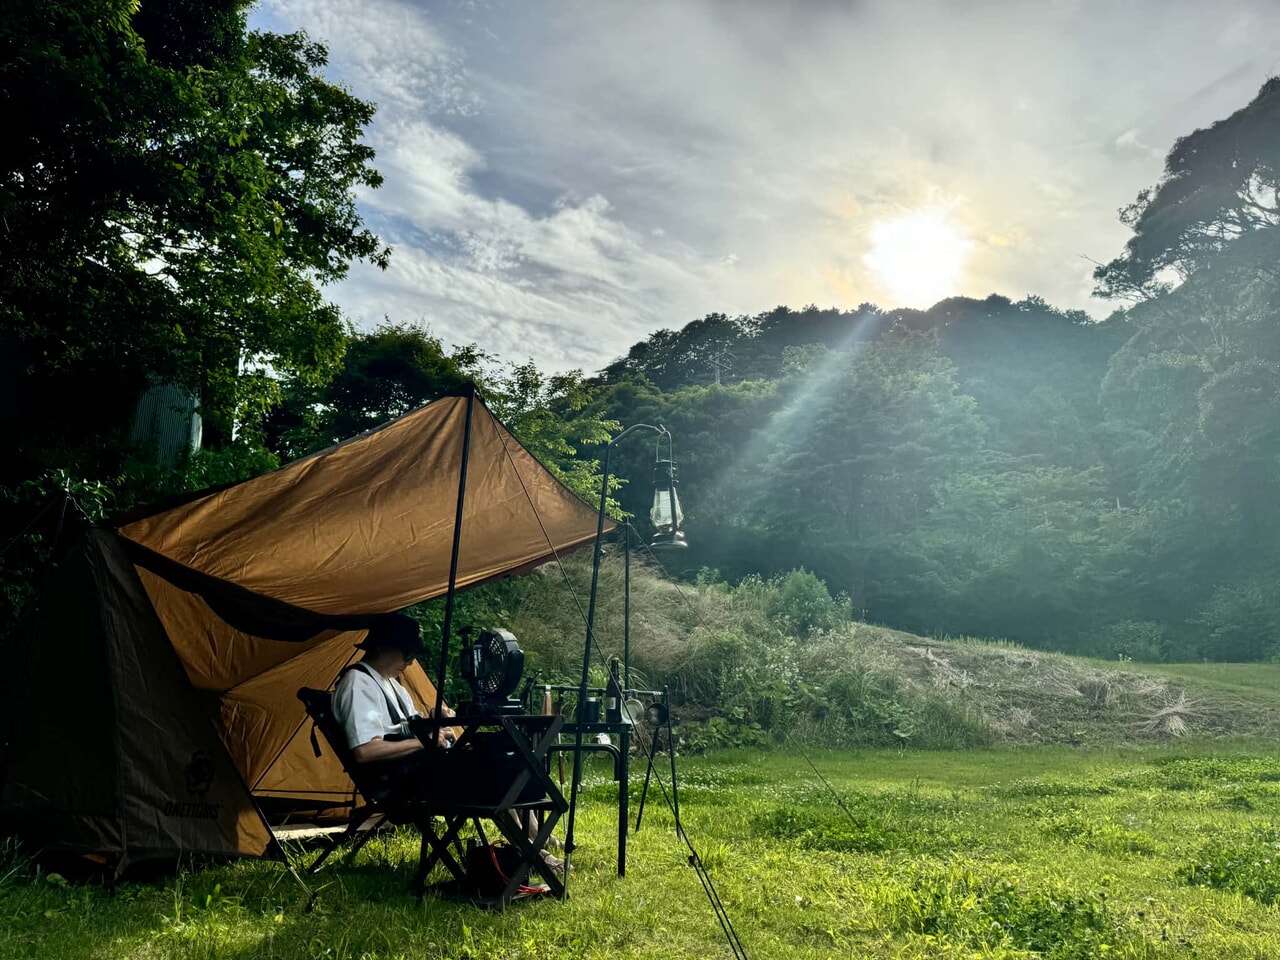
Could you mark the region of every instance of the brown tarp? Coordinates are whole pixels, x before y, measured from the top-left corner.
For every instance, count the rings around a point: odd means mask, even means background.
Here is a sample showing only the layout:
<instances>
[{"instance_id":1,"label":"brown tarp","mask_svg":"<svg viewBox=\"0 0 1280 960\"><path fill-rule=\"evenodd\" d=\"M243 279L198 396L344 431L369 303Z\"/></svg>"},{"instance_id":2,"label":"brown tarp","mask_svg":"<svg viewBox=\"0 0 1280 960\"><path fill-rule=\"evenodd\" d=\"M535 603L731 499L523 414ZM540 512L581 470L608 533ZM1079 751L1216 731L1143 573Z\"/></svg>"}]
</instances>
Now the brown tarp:
<instances>
[{"instance_id":1,"label":"brown tarp","mask_svg":"<svg viewBox=\"0 0 1280 960\"><path fill-rule=\"evenodd\" d=\"M445 397L377 430L270 473L122 526L118 533L151 553L138 555L141 579L194 688L217 697L220 734L243 776L257 795L305 799L348 795L352 786L331 757L315 758L307 736L298 736L306 717L295 692L302 686L326 688L352 658L363 631L324 630L303 641L271 639L228 622L218 601L227 584L288 607L294 612L350 618L398 610L447 592L469 395ZM523 448L477 397L473 405L457 582L460 589L530 568L594 538L598 512L576 497ZM435 687L416 666L406 682L421 709L435 701ZM151 557L152 553L208 579L191 583Z\"/></svg>"},{"instance_id":2,"label":"brown tarp","mask_svg":"<svg viewBox=\"0 0 1280 960\"><path fill-rule=\"evenodd\" d=\"M321 614L391 612L447 592L467 396L440 399L376 431L270 473L121 527L121 535L189 568L285 603ZM597 512L570 492L510 435L481 402L475 403L457 586L461 589L544 562L557 550L572 548L594 538ZM238 656L227 667L237 670Z\"/></svg>"},{"instance_id":3,"label":"brown tarp","mask_svg":"<svg viewBox=\"0 0 1280 960\"><path fill-rule=\"evenodd\" d=\"M174 711L201 718L218 736L217 765L227 757L253 796L330 807L351 794L352 786L327 749L317 759L297 690L304 686L326 689L358 654L354 647L372 618L447 593L468 410L472 413L457 579L459 590L526 570L594 539L598 512L575 496L515 440L471 389L426 405L383 427L272 472L124 524L109 538L122 556L145 611L99 597L106 616L125 639L146 619L184 674L147 673L147 653L109 652L127 662L137 682L113 695L137 698L117 708L112 722L125 726L109 759L119 786L124 768L135 767L156 783L173 774L145 757L147 743L168 737ZM271 841L248 795L222 833L225 851L262 855ZM416 664L404 679L420 710L434 703L435 688ZM149 827L156 849L194 849L164 822ZM142 786L122 788L130 822L149 815ZM114 820L109 815L99 833L103 847L113 844ZM101 807L85 786L86 810ZM42 643L59 642L47 630Z\"/></svg>"}]
</instances>

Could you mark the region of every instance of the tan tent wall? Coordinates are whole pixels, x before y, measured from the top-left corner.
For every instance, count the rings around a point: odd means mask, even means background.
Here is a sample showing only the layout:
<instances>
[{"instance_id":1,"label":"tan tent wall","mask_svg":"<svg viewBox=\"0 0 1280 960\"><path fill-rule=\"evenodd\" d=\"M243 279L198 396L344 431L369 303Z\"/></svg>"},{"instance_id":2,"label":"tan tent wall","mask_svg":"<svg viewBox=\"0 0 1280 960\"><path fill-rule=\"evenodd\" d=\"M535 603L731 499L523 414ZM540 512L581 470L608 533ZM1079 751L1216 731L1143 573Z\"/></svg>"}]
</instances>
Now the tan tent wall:
<instances>
[{"instance_id":1,"label":"tan tent wall","mask_svg":"<svg viewBox=\"0 0 1280 960\"><path fill-rule=\"evenodd\" d=\"M332 750L319 738L321 757L316 758L310 741L311 725L302 714L300 702L295 727L302 725L287 742L279 756L261 776L261 780L252 780L253 792L259 796L311 798L339 802L352 796L353 786L341 769ZM435 689L423 670L415 664L406 670L403 680L420 712L426 713L427 708L434 705ZM327 684L319 683L312 686L323 688Z\"/></svg>"},{"instance_id":2,"label":"tan tent wall","mask_svg":"<svg viewBox=\"0 0 1280 960\"><path fill-rule=\"evenodd\" d=\"M192 687L207 698L223 742L245 782L256 795L294 797L305 800L329 798L336 804L351 795L352 785L331 751L322 744L322 757L316 758L310 740L310 724L296 693L301 687L328 689L346 665L360 659L355 645L364 637L364 631L324 631L311 640L295 643L250 636L234 629L217 617L202 598L180 589L144 569L138 568L140 578L162 615L161 620L170 637L194 623L201 625L200 643L187 634L186 657L182 662ZM435 687L416 663L405 672L404 683L421 712L434 705Z\"/></svg>"}]
</instances>

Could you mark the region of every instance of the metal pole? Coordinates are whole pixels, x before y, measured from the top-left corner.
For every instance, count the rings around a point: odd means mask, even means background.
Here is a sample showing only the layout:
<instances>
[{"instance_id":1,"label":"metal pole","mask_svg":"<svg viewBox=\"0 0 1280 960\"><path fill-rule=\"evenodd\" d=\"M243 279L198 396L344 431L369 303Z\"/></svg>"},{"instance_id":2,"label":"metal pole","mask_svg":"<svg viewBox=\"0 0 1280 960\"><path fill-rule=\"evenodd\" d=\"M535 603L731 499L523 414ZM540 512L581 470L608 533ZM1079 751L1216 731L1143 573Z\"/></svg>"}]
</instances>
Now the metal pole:
<instances>
[{"instance_id":1,"label":"metal pole","mask_svg":"<svg viewBox=\"0 0 1280 960\"><path fill-rule=\"evenodd\" d=\"M630 527L628 523L623 530L624 562L624 617L623 688L624 692L630 689L630 670L629 663L630 641L630 545Z\"/></svg>"},{"instance_id":2,"label":"metal pole","mask_svg":"<svg viewBox=\"0 0 1280 960\"><path fill-rule=\"evenodd\" d=\"M592 572L581 677L576 708L578 712L575 724L574 758L571 785L571 792L565 843L565 888L567 893L572 854L575 846L576 807L582 772L583 727L588 687L590 659L598 588L598 579L603 547L603 529L608 499L609 461L612 446L632 431L643 428L662 432L661 428L646 424L634 424L617 435L606 445L602 465L601 495L599 503Z\"/></svg>"},{"instance_id":3,"label":"metal pole","mask_svg":"<svg viewBox=\"0 0 1280 960\"><path fill-rule=\"evenodd\" d=\"M473 384L468 391L462 453L449 578L442 631L440 653L436 687L436 699L433 715L437 737L433 744L438 742L438 733L441 728L443 700L456 587L471 437L475 389Z\"/></svg>"},{"instance_id":4,"label":"metal pole","mask_svg":"<svg viewBox=\"0 0 1280 960\"><path fill-rule=\"evenodd\" d=\"M649 785L652 777L660 727L656 726L651 733L651 739L645 778L640 799L635 828L635 833L640 831Z\"/></svg>"},{"instance_id":5,"label":"metal pole","mask_svg":"<svg viewBox=\"0 0 1280 960\"><path fill-rule=\"evenodd\" d=\"M576 807L582 772L583 725L585 721L590 659L598 586L598 577L603 545L602 537L608 495L609 457L615 438L606 445L602 467L602 484L593 557L592 580L590 590L581 678L576 707L577 714L575 726L574 755L570 789L571 793L565 844L565 867L563 875L567 892L572 856L575 846Z\"/></svg>"}]
</instances>

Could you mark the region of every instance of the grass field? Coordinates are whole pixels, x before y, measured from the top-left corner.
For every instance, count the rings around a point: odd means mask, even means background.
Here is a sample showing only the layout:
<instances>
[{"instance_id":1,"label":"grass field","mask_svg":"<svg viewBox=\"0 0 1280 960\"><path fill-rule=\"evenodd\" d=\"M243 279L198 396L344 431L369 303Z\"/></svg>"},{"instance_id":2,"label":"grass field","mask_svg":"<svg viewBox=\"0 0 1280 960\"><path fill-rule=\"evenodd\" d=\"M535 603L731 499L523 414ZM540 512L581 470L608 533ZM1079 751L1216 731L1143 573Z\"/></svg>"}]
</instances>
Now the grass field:
<instances>
[{"instance_id":1,"label":"grass field","mask_svg":"<svg viewBox=\"0 0 1280 960\"><path fill-rule=\"evenodd\" d=\"M793 752L725 753L680 761L682 817L751 958L774 958L1216 958L1280 958L1280 753L1271 741L1220 742L1125 748L1022 747L963 752L829 752L810 755L842 800L844 811L804 760ZM643 831L633 838L627 878L613 875L612 785L596 778L584 795L571 900L519 904L500 914L429 898L420 904L405 891L417 849L413 835L377 839L351 864L336 862L319 875L324 886L316 911L305 915L299 890L275 863L244 862L191 871L153 884L123 884L114 894L40 873L11 851L0 871L0 957L399 958L714 958L731 956L661 798L648 806Z\"/></svg>"},{"instance_id":2,"label":"grass field","mask_svg":"<svg viewBox=\"0 0 1280 960\"><path fill-rule=\"evenodd\" d=\"M1193 683L1201 687L1243 694L1269 700L1280 705L1280 663L1201 663L1151 664L1143 663L1140 668L1142 673L1158 675Z\"/></svg>"}]
</instances>

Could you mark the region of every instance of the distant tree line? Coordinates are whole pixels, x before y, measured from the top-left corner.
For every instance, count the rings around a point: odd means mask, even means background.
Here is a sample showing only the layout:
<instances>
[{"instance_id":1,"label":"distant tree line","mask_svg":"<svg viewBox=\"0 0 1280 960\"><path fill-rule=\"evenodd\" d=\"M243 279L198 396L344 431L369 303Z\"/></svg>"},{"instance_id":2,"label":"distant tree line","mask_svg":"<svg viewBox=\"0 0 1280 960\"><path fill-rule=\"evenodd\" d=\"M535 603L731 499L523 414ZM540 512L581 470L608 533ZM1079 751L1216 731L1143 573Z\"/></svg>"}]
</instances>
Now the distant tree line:
<instances>
[{"instance_id":1,"label":"distant tree line","mask_svg":"<svg viewBox=\"0 0 1280 960\"><path fill-rule=\"evenodd\" d=\"M1140 659L1259 659L1280 656L1280 316L1280 208L1280 80L1269 81L1247 107L1175 143L1161 180L1121 213L1134 234L1119 257L1097 269L1098 292L1119 305L1105 322L1031 298L946 299L927 310L779 308L753 316L712 315L650 336L596 374L544 374L534 363L504 364L475 345L447 346L424 324L392 322L356 331L321 292L357 258L384 265L391 253L360 221L353 190L381 182L362 134L375 109L324 79L325 50L302 36L248 30L244 0L20 0L0 23L0 99L10 123L0 147L0 416L8 438L0 476L0 630L10 629L40 580L52 517L38 510L65 486L96 516L261 472L377 425L472 379L519 438L582 497L598 498L600 445L623 424L664 423L674 434L692 543L677 572L692 578L771 578L801 566L819 575L854 616L925 633L1001 636L1035 646ZM139 399L154 384L171 384L192 396L205 425L200 451L167 462L130 428ZM637 436L616 448L612 511L645 517L654 445Z\"/></svg>"}]
</instances>

